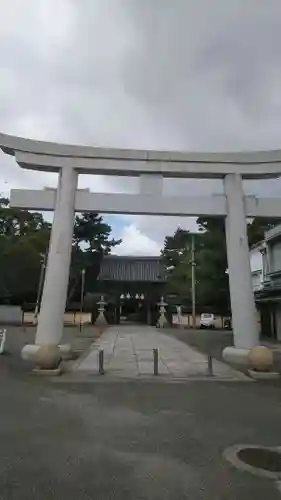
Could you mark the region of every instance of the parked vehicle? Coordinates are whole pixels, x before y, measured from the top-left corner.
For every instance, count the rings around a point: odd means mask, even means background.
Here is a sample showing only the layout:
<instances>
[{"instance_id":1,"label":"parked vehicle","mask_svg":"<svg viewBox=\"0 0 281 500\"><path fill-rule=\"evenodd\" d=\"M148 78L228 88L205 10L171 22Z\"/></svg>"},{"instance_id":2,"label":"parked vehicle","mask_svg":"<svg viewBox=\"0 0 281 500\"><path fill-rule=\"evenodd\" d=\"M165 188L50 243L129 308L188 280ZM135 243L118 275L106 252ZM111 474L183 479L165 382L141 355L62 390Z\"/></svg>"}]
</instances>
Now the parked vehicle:
<instances>
[{"instance_id":1,"label":"parked vehicle","mask_svg":"<svg viewBox=\"0 0 281 500\"><path fill-rule=\"evenodd\" d=\"M200 327L201 329L208 328L214 329L215 327L215 315L211 313L202 313L200 319Z\"/></svg>"}]
</instances>

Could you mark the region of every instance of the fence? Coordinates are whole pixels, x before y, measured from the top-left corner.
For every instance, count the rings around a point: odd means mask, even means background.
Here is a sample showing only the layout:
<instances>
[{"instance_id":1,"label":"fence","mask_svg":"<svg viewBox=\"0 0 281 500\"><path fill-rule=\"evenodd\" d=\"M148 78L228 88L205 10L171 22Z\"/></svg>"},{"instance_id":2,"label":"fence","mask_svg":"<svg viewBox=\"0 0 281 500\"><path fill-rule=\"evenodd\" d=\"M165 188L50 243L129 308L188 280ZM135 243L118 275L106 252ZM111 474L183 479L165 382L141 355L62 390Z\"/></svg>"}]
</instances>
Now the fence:
<instances>
[{"instance_id":1,"label":"fence","mask_svg":"<svg viewBox=\"0 0 281 500\"><path fill-rule=\"evenodd\" d=\"M181 325L188 327L188 326L192 327L193 324L192 319L192 315L190 314L183 314L181 320ZM223 328L224 316L216 315L215 318L215 328L219 329ZM199 314L197 315L196 316L196 327L200 327L200 319L201 315ZM178 317L177 315L173 315L173 324L177 325L178 324Z\"/></svg>"},{"instance_id":2,"label":"fence","mask_svg":"<svg viewBox=\"0 0 281 500\"><path fill-rule=\"evenodd\" d=\"M22 310L20 306L6 305L0 305L0 324L5 325L18 325L22 324L23 317Z\"/></svg>"},{"instance_id":3,"label":"fence","mask_svg":"<svg viewBox=\"0 0 281 500\"><path fill-rule=\"evenodd\" d=\"M64 324L66 325L70 325L79 326L80 324L80 317L81 319L81 324L87 324L91 323L91 313L82 313L82 315L78 312L66 312L64 315ZM34 322L34 312L30 311L32 312L25 312L23 315L23 323L26 324L33 324Z\"/></svg>"}]
</instances>

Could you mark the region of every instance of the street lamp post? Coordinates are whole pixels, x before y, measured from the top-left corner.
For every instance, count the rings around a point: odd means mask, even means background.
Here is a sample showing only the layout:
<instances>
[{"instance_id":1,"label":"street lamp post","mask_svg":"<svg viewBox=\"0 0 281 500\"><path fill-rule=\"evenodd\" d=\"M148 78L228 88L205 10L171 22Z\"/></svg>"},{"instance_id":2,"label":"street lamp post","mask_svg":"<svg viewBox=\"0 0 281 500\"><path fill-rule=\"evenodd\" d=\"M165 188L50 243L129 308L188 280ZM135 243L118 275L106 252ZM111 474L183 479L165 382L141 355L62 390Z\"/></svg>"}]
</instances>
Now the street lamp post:
<instances>
[{"instance_id":1,"label":"street lamp post","mask_svg":"<svg viewBox=\"0 0 281 500\"><path fill-rule=\"evenodd\" d=\"M80 315L79 330L81 334L82 328L82 319L83 309L84 297L85 279L85 268L83 268L81 272L81 288L80 305Z\"/></svg>"},{"instance_id":2,"label":"street lamp post","mask_svg":"<svg viewBox=\"0 0 281 500\"><path fill-rule=\"evenodd\" d=\"M191 235L191 249L189 245L185 249L189 251L191 250L191 258L192 259L187 262L191 265L191 286L192 306L192 328L196 329L196 275L195 277L196 272L195 267L196 269L195 250L195 234L197 233L190 233Z\"/></svg>"},{"instance_id":3,"label":"street lamp post","mask_svg":"<svg viewBox=\"0 0 281 500\"><path fill-rule=\"evenodd\" d=\"M195 258L195 241L194 234L192 234L191 255L192 277L191 275L192 283L192 325L195 330L196 327L196 286L195 269L196 265Z\"/></svg>"}]
</instances>

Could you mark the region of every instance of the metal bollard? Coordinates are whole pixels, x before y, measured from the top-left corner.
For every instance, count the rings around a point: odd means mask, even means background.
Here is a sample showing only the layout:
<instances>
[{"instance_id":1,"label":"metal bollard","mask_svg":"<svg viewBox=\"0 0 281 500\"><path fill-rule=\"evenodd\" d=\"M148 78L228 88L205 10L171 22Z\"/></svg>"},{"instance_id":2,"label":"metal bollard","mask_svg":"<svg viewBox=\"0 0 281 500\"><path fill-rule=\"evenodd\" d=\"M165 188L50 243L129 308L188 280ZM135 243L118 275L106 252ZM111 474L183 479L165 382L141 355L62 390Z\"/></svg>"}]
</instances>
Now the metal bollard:
<instances>
[{"instance_id":1,"label":"metal bollard","mask_svg":"<svg viewBox=\"0 0 281 500\"><path fill-rule=\"evenodd\" d=\"M104 369L104 351L105 350L101 349L99 351L99 373L100 375L104 375L105 374Z\"/></svg>"},{"instance_id":2,"label":"metal bollard","mask_svg":"<svg viewBox=\"0 0 281 500\"><path fill-rule=\"evenodd\" d=\"M212 376L211 377L214 375L213 372L213 359L211 355L208 355L208 376Z\"/></svg>"},{"instance_id":3,"label":"metal bollard","mask_svg":"<svg viewBox=\"0 0 281 500\"><path fill-rule=\"evenodd\" d=\"M158 375L158 364L159 354L159 350L158 348L154 348L153 350L153 354L154 370L154 375Z\"/></svg>"}]
</instances>

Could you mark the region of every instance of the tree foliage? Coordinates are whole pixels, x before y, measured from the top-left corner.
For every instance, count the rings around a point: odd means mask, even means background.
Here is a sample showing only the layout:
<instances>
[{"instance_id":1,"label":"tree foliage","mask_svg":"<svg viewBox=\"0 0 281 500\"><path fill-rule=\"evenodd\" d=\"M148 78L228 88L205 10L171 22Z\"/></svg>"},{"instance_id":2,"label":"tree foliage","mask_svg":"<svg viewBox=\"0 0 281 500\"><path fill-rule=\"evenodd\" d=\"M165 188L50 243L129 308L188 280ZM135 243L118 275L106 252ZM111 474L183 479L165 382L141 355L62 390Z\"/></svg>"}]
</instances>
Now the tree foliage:
<instances>
[{"instance_id":1,"label":"tree foliage","mask_svg":"<svg viewBox=\"0 0 281 500\"><path fill-rule=\"evenodd\" d=\"M161 253L166 270L168 279L167 288L167 293L179 296L183 302L187 303L191 301L191 275L192 245L192 236L195 241L195 247L201 247L201 234L193 235L190 232L179 227L173 235L165 238L163 249Z\"/></svg>"},{"instance_id":2,"label":"tree foliage","mask_svg":"<svg viewBox=\"0 0 281 500\"><path fill-rule=\"evenodd\" d=\"M0 302L9 302L21 304L25 301L35 302L36 298L42 261L48 250L51 227L51 224L45 221L41 213L11 208L7 198L0 198ZM80 214L75 217L72 250L72 259L70 271L69 290L68 295L70 299L75 293L79 293L79 282L82 268L88 269L90 281L96 279L99 269L101 259L104 254L108 254L114 246L121 242L110 238L111 227L103 221L102 217L97 214Z\"/></svg>"},{"instance_id":3,"label":"tree foliage","mask_svg":"<svg viewBox=\"0 0 281 500\"><path fill-rule=\"evenodd\" d=\"M196 285L196 302L199 308L207 307L218 313L224 313L230 311L229 285L226 243L225 234L225 223L224 218L198 218L197 221L199 232L195 237ZM186 230L178 228L174 234L165 238L164 246L162 252L163 261L167 270L168 282L168 291L179 296L179 301L188 306L191 304L191 257L190 250L191 234ZM263 233L279 221L268 219L255 218L248 223L248 231L249 247L265 238Z\"/></svg>"},{"instance_id":4,"label":"tree foliage","mask_svg":"<svg viewBox=\"0 0 281 500\"><path fill-rule=\"evenodd\" d=\"M110 239L111 231L111 226L104 222L102 217L96 213L83 213L76 215L74 223L72 254L72 259L70 273L68 298L68 302L72 300L78 300L81 289L81 275L82 269L86 270L86 277L85 290L91 282L95 281L99 273L101 261L104 255L108 255L114 247L120 244L121 240Z\"/></svg>"},{"instance_id":5,"label":"tree foliage","mask_svg":"<svg viewBox=\"0 0 281 500\"><path fill-rule=\"evenodd\" d=\"M164 243L164 247L161 253L164 262L166 267L169 274L172 275L174 270L181 262L183 257L190 254L191 238L190 232L179 227L172 236L166 236Z\"/></svg>"},{"instance_id":6,"label":"tree foliage","mask_svg":"<svg viewBox=\"0 0 281 500\"><path fill-rule=\"evenodd\" d=\"M44 220L42 214L9 207L9 200L5 198L0 198L0 301L8 301L21 302L23 295L27 301L35 298L41 264L42 256L47 251L51 225Z\"/></svg>"},{"instance_id":7,"label":"tree foliage","mask_svg":"<svg viewBox=\"0 0 281 500\"><path fill-rule=\"evenodd\" d=\"M273 220L269 218L263 218L257 217L252 220L252 221L248 223L248 235L249 245L250 247L263 240L264 236L264 233L277 224L280 224L281 220L281 218L279 219L275 219Z\"/></svg>"},{"instance_id":8,"label":"tree foliage","mask_svg":"<svg viewBox=\"0 0 281 500\"><path fill-rule=\"evenodd\" d=\"M227 269L227 258L225 232L225 224L223 218L199 218L197 221L200 231L202 231L202 244L200 250L196 254L196 266L198 282L197 289L197 298L199 303L204 306L208 306L216 312L227 312L229 309L229 287Z\"/></svg>"}]
</instances>

